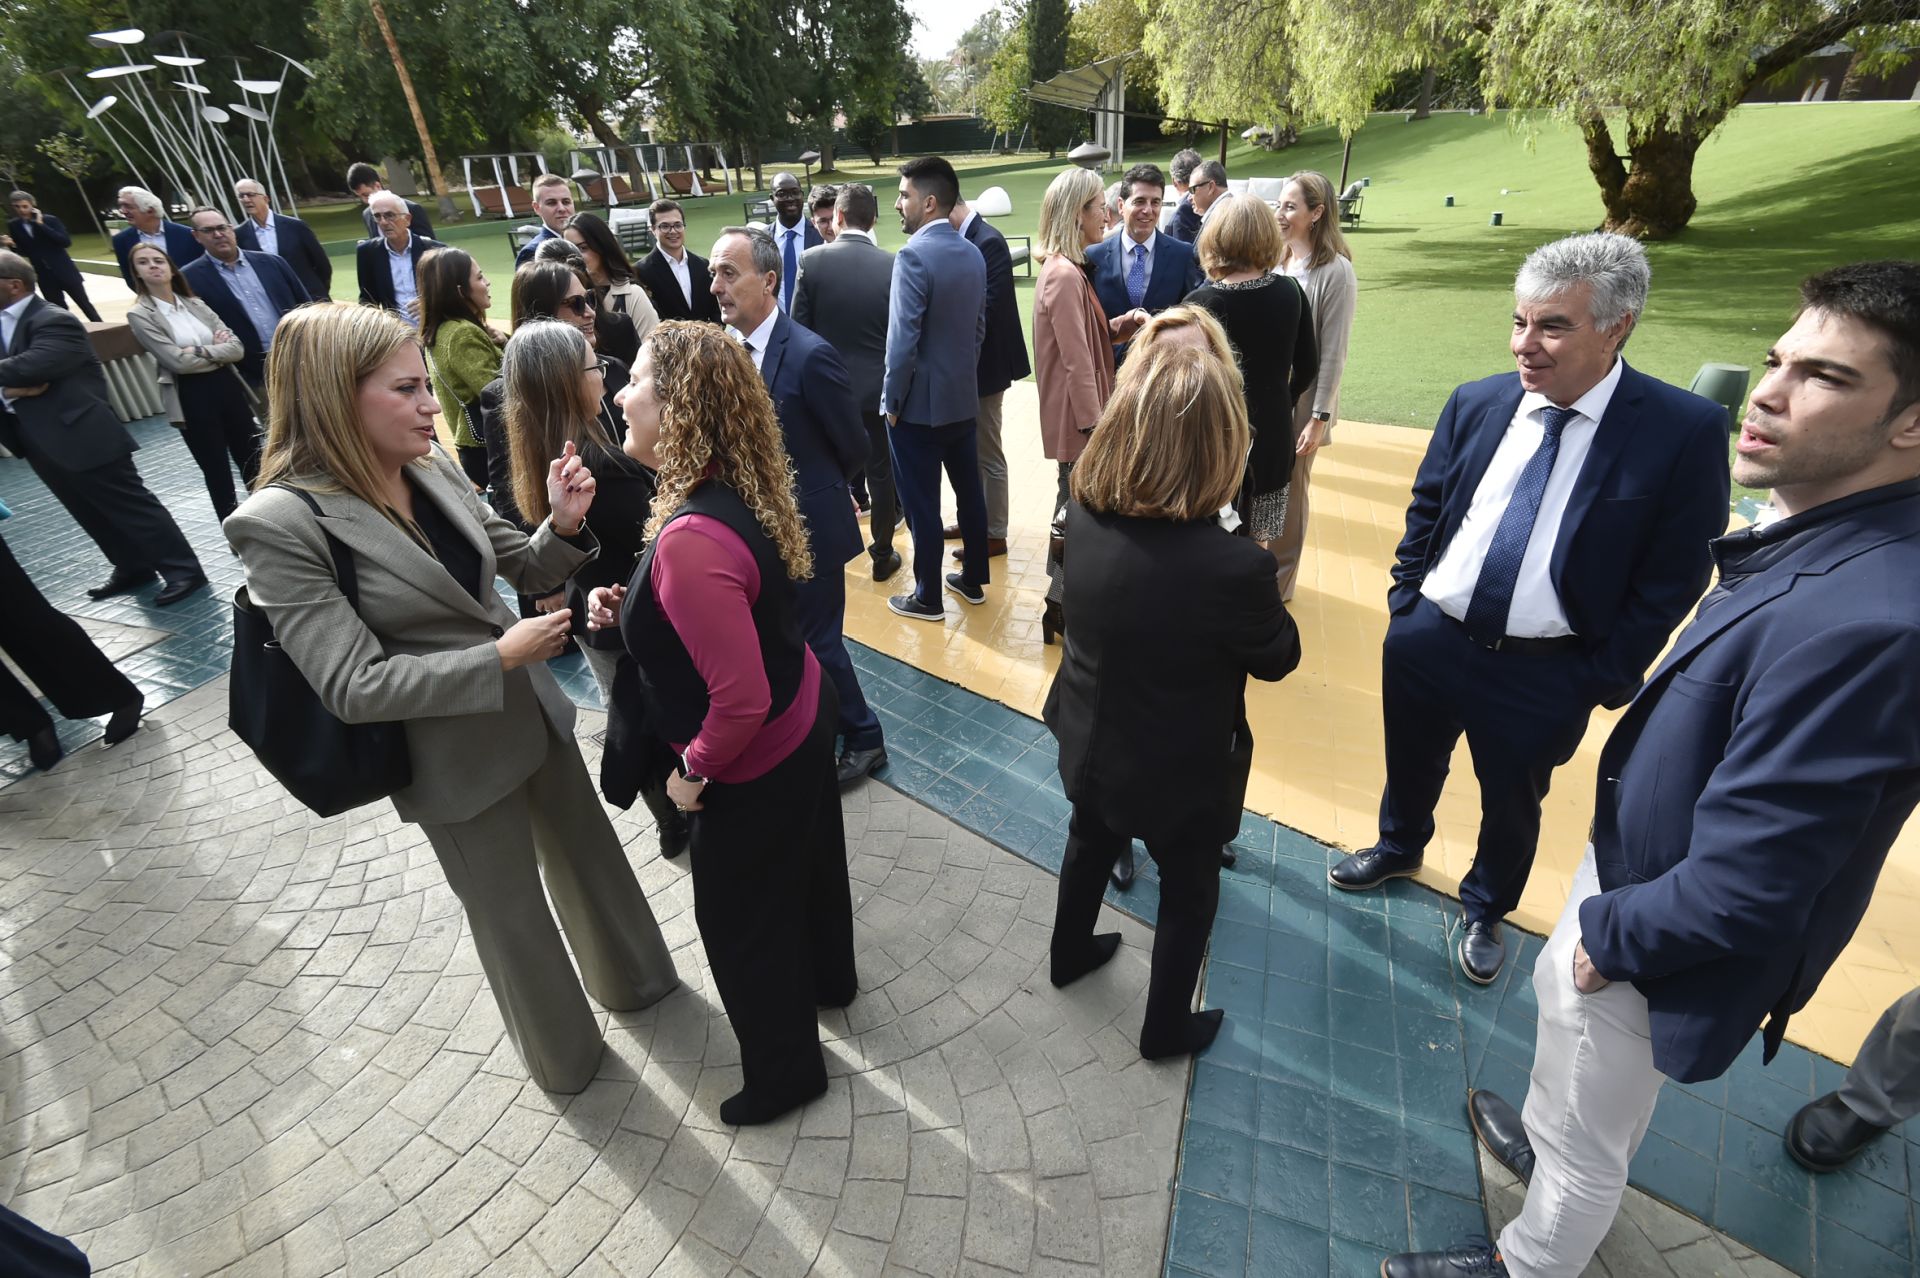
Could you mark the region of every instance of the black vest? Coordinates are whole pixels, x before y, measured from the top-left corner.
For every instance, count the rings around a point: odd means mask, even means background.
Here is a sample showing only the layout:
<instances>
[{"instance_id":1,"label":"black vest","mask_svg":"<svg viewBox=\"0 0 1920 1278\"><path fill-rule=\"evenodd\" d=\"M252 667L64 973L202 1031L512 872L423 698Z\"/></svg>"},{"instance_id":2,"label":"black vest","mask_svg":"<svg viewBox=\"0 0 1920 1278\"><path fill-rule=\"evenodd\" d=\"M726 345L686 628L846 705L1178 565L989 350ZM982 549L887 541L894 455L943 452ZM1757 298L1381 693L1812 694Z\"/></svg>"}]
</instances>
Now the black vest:
<instances>
[{"instance_id":1,"label":"black vest","mask_svg":"<svg viewBox=\"0 0 1920 1278\"><path fill-rule=\"evenodd\" d=\"M771 696L765 721L771 721L791 706L802 680L806 650L796 615L796 590L776 545L735 491L716 480L700 484L668 522L696 513L719 520L739 535L754 557L761 583L752 611ZM651 576L660 537L656 536L640 559L627 594L621 620L621 634L634 663L645 698L649 725L667 742L690 742L699 732L710 706L708 689L682 640L655 600Z\"/></svg>"}]
</instances>

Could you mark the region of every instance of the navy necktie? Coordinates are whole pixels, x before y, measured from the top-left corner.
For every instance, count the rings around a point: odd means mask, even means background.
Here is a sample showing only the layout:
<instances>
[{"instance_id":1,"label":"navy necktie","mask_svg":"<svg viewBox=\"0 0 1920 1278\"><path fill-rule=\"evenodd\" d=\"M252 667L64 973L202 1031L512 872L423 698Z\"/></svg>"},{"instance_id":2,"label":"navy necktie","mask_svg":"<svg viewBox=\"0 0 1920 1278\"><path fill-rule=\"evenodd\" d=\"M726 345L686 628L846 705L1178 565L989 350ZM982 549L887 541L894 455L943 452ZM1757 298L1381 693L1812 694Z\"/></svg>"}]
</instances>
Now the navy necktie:
<instances>
[{"instance_id":1,"label":"navy necktie","mask_svg":"<svg viewBox=\"0 0 1920 1278\"><path fill-rule=\"evenodd\" d=\"M1544 493L1556 459L1563 428L1577 416L1575 410L1548 405L1542 410L1543 438L1522 471L1484 559L1464 621L1470 639L1482 645L1495 646L1504 638L1518 576L1538 515Z\"/></svg>"},{"instance_id":2,"label":"navy necktie","mask_svg":"<svg viewBox=\"0 0 1920 1278\"><path fill-rule=\"evenodd\" d=\"M797 260L795 242L798 237L798 227L786 229L784 237L783 260L783 268L780 297L780 307L782 311L789 311L797 274Z\"/></svg>"},{"instance_id":3,"label":"navy necktie","mask_svg":"<svg viewBox=\"0 0 1920 1278\"><path fill-rule=\"evenodd\" d=\"M1132 260L1126 283L1127 290L1131 307L1138 308L1143 304L1146 288L1146 276L1145 265L1146 245L1134 244L1132 248Z\"/></svg>"}]
</instances>

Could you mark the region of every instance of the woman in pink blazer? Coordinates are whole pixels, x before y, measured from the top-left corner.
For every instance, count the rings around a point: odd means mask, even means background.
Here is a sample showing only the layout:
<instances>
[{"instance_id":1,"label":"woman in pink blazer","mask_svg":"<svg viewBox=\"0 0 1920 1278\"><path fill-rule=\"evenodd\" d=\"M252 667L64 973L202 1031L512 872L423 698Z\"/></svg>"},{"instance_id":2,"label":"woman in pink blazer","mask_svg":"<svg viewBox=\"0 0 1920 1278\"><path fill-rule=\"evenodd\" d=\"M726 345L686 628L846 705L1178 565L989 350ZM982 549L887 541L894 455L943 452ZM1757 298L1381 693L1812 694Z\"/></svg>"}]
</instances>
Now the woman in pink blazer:
<instances>
[{"instance_id":1,"label":"woman in pink blazer","mask_svg":"<svg viewBox=\"0 0 1920 1278\"><path fill-rule=\"evenodd\" d=\"M1058 174L1043 197L1035 252L1042 262L1035 290L1033 317L1034 358L1044 456L1059 466L1056 508L1047 564L1049 586L1042 621L1043 641L1049 644L1065 627L1062 605L1063 511L1068 499L1068 478L1115 384L1114 342L1127 340L1148 316L1135 310L1108 323L1090 280L1085 249L1103 238L1105 224L1104 193L1096 173L1074 166Z\"/></svg>"}]
</instances>

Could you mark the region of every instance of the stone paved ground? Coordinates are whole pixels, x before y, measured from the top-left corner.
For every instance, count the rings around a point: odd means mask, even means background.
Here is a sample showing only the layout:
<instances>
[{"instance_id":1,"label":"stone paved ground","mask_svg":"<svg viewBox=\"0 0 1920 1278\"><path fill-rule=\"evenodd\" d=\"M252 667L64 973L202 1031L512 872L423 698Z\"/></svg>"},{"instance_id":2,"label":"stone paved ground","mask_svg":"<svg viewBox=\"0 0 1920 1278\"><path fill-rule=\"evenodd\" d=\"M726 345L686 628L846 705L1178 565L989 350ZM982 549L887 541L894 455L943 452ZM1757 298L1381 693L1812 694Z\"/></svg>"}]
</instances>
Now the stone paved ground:
<instances>
[{"instance_id":1,"label":"stone paved ground","mask_svg":"<svg viewBox=\"0 0 1920 1278\"><path fill-rule=\"evenodd\" d=\"M457 905L423 839L385 807L322 822L296 807L226 730L224 680L170 703L119 751L87 750L0 793L0 1201L79 1242L102 1275L271 1274L1151 1274L1160 1271L1188 1067L1142 1063L1134 1049L1152 934L1117 917L1128 944L1113 965L1063 995L1043 979L1053 878L888 789L869 784L846 799L863 994L848 1011L822 1017L834 1079L828 1096L780 1124L734 1132L717 1122L717 1101L738 1087L737 1048L705 980L684 865L661 861L645 817L618 821L679 964L685 988L651 1010L609 1016L601 1075L578 1097L550 1097L527 1082L487 992Z\"/></svg>"}]
</instances>

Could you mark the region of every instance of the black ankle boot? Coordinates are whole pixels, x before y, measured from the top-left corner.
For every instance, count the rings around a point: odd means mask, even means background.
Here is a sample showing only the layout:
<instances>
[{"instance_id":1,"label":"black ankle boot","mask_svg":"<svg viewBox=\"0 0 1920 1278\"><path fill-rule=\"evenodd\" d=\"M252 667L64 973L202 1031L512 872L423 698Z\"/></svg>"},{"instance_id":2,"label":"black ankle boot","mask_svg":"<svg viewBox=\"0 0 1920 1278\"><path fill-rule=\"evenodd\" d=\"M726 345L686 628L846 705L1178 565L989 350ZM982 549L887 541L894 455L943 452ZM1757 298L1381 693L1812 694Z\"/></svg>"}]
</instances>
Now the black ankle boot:
<instances>
[{"instance_id":1,"label":"black ankle boot","mask_svg":"<svg viewBox=\"0 0 1920 1278\"><path fill-rule=\"evenodd\" d=\"M656 786L641 788L640 795L655 820L662 858L675 859L686 851L690 843L690 823L688 814L678 809L669 797L663 782Z\"/></svg>"}]
</instances>

